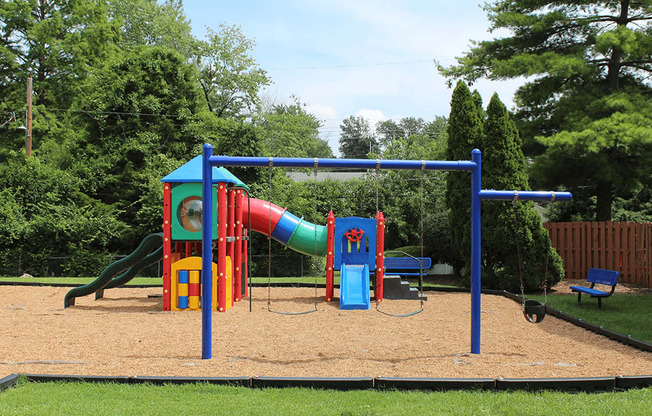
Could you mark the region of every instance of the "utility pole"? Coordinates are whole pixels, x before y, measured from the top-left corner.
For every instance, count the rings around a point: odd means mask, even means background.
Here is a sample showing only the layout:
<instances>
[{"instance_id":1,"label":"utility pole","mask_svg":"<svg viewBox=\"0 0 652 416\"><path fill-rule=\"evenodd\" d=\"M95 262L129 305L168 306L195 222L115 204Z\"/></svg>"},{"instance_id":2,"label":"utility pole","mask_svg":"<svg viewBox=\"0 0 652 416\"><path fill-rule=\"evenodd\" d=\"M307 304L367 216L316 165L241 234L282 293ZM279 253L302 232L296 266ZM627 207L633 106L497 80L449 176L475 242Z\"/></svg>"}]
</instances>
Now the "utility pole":
<instances>
[{"instance_id":1,"label":"utility pole","mask_svg":"<svg viewBox=\"0 0 652 416\"><path fill-rule=\"evenodd\" d=\"M32 76L29 76L27 80L27 119L26 142L25 146L27 157L31 157L32 151L32 94Z\"/></svg>"}]
</instances>

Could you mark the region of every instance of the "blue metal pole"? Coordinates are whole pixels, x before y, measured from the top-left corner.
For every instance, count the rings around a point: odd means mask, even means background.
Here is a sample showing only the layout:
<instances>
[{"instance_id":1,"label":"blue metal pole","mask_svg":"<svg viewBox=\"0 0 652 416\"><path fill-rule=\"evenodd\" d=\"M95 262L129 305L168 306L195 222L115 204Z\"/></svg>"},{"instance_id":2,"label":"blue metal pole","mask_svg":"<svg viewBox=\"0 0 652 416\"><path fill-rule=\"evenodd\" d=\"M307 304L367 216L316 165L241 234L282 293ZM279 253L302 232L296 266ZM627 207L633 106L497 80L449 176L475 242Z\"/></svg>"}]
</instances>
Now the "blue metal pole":
<instances>
[{"instance_id":1,"label":"blue metal pole","mask_svg":"<svg viewBox=\"0 0 652 416\"><path fill-rule=\"evenodd\" d=\"M472 171L471 188L471 353L476 354L480 354L481 315L481 201L480 197L481 187L481 152L477 149L472 150L472 160L477 167Z\"/></svg>"},{"instance_id":2,"label":"blue metal pole","mask_svg":"<svg viewBox=\"0 0 652 416\"><path fill-rule=\"evenodd\" d=\"M212 166L209 160L212 155L213 147L209 144L203 145L202 186L202 271L201 275L202 287L201 307L202 309L202 359L212 359L212 242L213 238L212 233L212 212L214 203L212 189Z\"/></svg>"},{"instance_id":3,"label":"blue metal pole","mask_svg":"<svg viewBox=\"0 0 652 416\"><path fill-rule=\"evenodd\" d=\"M497 190L481 190L479 195L481 200L507 200L511 201L515 200L532 201L564 201L572 199L572 194L568 192L532 191Z\"/></svg>"},{"instance_id":4,"label":"blue metal pole","mask_svg":"<svg viewBox=\"0 0 652 416\"><path fill-rule=\"evenodd\" d=\"M218 156L214 156L210 158L210 163L215 166L269 167L270 163L275 167L298 168L302 167L311 168L351 168L374 169L430 170L470 171L475 168L475 164L470 161L450 161L406 160L342 159L296 158L242 157Z\"/></svg>"}]
</instances>

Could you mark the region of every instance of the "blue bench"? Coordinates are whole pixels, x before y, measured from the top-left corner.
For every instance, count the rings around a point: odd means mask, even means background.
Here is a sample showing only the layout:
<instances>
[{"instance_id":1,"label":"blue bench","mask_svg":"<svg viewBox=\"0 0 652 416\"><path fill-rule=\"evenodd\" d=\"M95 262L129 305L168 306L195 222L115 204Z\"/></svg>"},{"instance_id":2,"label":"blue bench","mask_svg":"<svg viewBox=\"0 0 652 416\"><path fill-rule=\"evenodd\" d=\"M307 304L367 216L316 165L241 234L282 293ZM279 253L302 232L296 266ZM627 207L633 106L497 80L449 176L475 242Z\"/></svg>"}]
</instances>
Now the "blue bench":
<instances>
[{"instance_id":1,"label":"blue bench","mask_svg":"<svg viewBox=\"0 0 652 416\"><path fill-rule=\"evenodd\" d=\"M597 298L598 300L598 308L601 308L601 299L610 296L614 293L620 272L616 271L594 268L590 268L587 277L587 282L591 283L590 287L576 286L570 286L571 291L578 293L578 302L581 302L581 294L585 293ZM611 287L610 291L604 291L593 288L597 284Z\"/></svg>"},{"instance_id":2,"label":"blue bench","mask_svg":"<svg viewBox=\"0 0 652 416\"><path fill-rule=\"evenodd\" d=\"M427 274L427 270L431 268L432 264L432 259L425 257L418 258L406 257L386 257L384 260L385 274L396 274L402 276L424 276ZM410 270L416 270L415 272L411 272Z\"/></svg>"}]
</instances>

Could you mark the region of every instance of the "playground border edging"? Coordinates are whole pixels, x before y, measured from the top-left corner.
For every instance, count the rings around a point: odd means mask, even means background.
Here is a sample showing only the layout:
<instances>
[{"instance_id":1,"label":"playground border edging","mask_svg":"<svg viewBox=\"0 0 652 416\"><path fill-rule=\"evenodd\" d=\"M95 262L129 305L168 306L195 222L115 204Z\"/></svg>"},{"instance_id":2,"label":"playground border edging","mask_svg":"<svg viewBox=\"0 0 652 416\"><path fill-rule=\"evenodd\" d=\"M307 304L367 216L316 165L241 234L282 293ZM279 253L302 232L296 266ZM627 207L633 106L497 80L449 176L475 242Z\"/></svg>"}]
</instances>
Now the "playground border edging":
<instances>
[{"instance_id":1,"label":"playground border edging","mask_svg":"<svg viewBox=\"0 0 652 416\"><path fill-rule=\"evenodd\" d=\"M251 388L284 388L293 387L347 391L352 390L367 390L374 389L374 378L370 377L339 378L317 377L313 378L309 377L270 377L256 376L251 378Z\"/></svg>"},{"instance_id":2,"label":"playground border edging","mask_svg":"<svg viewBox=\"0 0 652 416\"><path fill-rule=\"evenodd\" d=\"M415 378L387 377L379 376L375 378L375 388L381 390L414 390L435 391L458 390L494 390L496 386L496 379L488 378L471 378L467 379L459 378Z\"/></svg>"},{"instance_id":3,"label":"playground border edging","mask_svg":"<svg viewBox=\"0 0 652 416\"><path fill-rule=\"evenodd\" d=\"M442 391L458 390L509 391L533 391L548 390L571 393L579 392L596 393L618 392L633 389L652 387L652 376L633 376L566 378L525 378L521 379L491 378L472 378L468 379L446 378L427 378L375 377L332 378L324 377L230 377L160 377L138 376L93 376L71 375L29 374L13 374L0 379L0 392L14 386L20 376L34 383L59 381L72 382L135 384L149 383L155 385L202 383L252 388L306 388L343 391L360 390Z\"/></svg>"},{"instance_id":4,"label":"playground border edging","mask_svg":"<svg viewBox=\"0 0 652 416\"><path fill-rule=\"evenodd\" d=\"M18 374L11 374L11 375L4 377L0 380L0 393L5 392L3 391L7 389L14 386L17 382L18 378Z\"/></svg>"}]
</instances>

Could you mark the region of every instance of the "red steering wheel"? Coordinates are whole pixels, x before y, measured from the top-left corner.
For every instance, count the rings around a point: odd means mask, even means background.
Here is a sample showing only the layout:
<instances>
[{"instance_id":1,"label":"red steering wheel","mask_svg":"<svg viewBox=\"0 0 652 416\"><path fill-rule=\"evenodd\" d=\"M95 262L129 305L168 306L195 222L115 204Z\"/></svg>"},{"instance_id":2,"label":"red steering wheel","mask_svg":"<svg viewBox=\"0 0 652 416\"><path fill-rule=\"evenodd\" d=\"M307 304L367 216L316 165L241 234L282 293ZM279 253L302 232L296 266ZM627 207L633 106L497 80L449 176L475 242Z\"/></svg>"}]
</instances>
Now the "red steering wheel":
<instances>
[{"instance_id":1,"label":"red steering wheel","mask_svg":"<svg viewBox=\"0 0 652 416\"><path fill-rule=\"evenodd\" d=\"M353 228L344 233L345 237L346 236L349 241L353 243L361 241L364 231L357 228Z\"/></svg>"}]
</instances>

